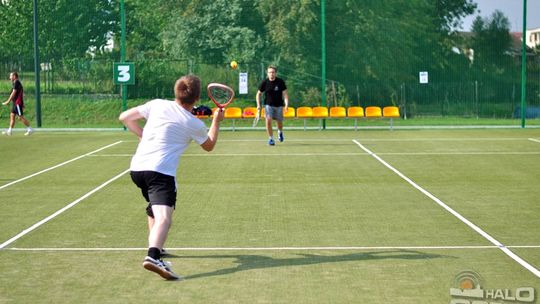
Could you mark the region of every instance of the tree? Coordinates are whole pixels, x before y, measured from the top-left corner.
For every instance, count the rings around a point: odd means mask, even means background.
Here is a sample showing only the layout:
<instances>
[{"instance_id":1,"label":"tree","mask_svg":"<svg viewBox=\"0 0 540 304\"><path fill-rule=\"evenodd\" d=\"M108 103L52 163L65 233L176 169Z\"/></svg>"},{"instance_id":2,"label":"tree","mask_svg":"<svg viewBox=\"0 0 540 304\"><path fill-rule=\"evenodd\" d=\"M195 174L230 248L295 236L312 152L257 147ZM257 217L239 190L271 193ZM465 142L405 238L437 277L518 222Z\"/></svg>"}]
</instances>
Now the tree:
<instances>
[{"instance_id":1,"label":"tree","mask_svg":"<svg viewBox=\"0 0 540 304\"><path fill-rule=\"evenodd\" d=\"M33 58L33 36L32 25L33 19L31 1L0 1L0 58L6 60L16 58L26 60Z\"/></svg>"},{"instance_id":2,"label":"tree","mask_svg":"<svg viewBox=\"0 0 540 304\"><path fill-rule=\"evenodd\" d=\"M251 3L238 0L211 0L209 1L190 1L179 14L173 16L168 27L164 29L160 36L163 40L163 47L166 53L174 58L189 58L208 63L223 63L233 59L244 62L254 61L263 45L263 39L253 27L249 27L241 21L247 18L254 20L252 16L255 12Z\"/></svg>"},{"instance_id":3,"label":"tree","mask_svg":"<svg viewBox=\"0 0 540 304\"><path fill-rule=\"evenodd\" d=\"M87 0L83 1L73 0L41 0L39 8L40 10L40 46L42 49L42 57L56 60L72 58L85 58L87 51L91 48L100 49L106 44L111 32L113 32L119 21L117 11L118 2L111 0Z\"/></svg>"},{"instance_id":4,"label":"tree","mask_svg":"<svg viewBox=\"0 0 540 304\"><path fill-rule=\"evenodd\" d=\"M328 68L328 76L347 85L351 91L358 83L372 88L375 82L381 91L372 93L368 98L380 99L390 95L403 82L417 81L418 71L429 71L434 78L448 77L453 68L451 51L454 44L454 37L451 33L451 29L464 16L473 12L475 5L469 0L451 0L429 1L409 0L391 1L372 1L351 0L342 2L330 2L329 7L329 16L327 20L327 29L329 45Z\"/></svg>"},{"instance_id":5,"label":"tree","mask_svg":"<svg viewBox=\"0 0 540 304\"><path fill-rule=\"evenodd\" d=\"M73 0L40 0L39 5L39 40L42 57L49 59L60 59L85 57L87 51L91 48L99 49L106 44L108 37L115 29L118 19L116 7L117 3L113 0L87 0L83 1ZM33 1L0 1L0 46L3 56L16 56L28 59L33 58Z\"/></svg>"},{"instance_id":6,"label":"tree","mask_svg":"<svg viewBox=\"0 0 540 304\"><path fill-rule=\"evenodd\" d=\"M489 17L483 18L479 16L475 19L472 25L472 30L474 35L472 41L472 47L474 50L474 65L480 73L484 73L486 77L491 75L504 73L509 67L513 65L509 52L511 50L512 40L509 32L510 30L509 21L501 11L497 10Z\"/></svg>"},{"instance_id":7,"label":"tree","mask_svg":"<svg viewBox=\"0 0 540 304\"><path fill-rule=\"evenodd\" d=\"M131 0L125 3L126 26L127 34L127 57L133 60L142 60L150 58L163 58L167 55L164 50L161 34L169 24L174 15L179 14L182 10L182 8L188 5L189 0L173 0L169 1L155 0ZM119 45L120 35L119 27L115 37L116 45Z\"/></svg>"}]
</instances>

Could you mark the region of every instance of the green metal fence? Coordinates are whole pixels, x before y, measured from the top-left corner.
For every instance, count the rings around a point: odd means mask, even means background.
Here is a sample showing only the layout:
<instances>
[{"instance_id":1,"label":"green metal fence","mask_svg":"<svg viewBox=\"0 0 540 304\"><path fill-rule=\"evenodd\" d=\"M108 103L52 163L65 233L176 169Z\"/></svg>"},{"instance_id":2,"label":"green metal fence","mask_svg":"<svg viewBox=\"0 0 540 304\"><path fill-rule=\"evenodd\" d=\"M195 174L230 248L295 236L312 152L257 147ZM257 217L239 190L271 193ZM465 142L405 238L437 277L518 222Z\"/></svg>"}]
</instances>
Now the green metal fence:
<instances>
[{"instance_id":1,"label":"green metal fence","mask_svg":"<svg viewBox=\"0 0 540 304\"><path fill-rule=\"evenodd\" d=\"M503 12L480 18L468 29L458 28L459 21L464 17L475 13L475 2L470 0L435 1L297 1L206 1L188 0L167 2L154 0L127 0L126 4L127 38L126 60L135 63L136 84L128 87L128 99L172 98L172 84L181 75L191 73L199 75L204 82L224 82L238 89L239 73L248 73L248 94L238 96L247 101L254 101L256 90L269 64L278 65L278 75L287 81L291 102L295 105L359 106L378 105L398 105L404 118L426 117L519 118L521 103L521 52L518 35L510 32L509 23ZM120 61L120 30L119 1L42 0L39 7L40 75L44 102L56 100L53 96L77 95L96 103L96 112L102 95L120 99L121 90L113 81L113 63ZM29 101L34 97L34 58L32 53L31 4L12 1L0 1L0 56L1 94L8 96L10 85L6 77L10 71L19 71ZM534 117L534 109L540 109L540 51L538 47L527 49L526 105ZM232 59L240 62L237 70L231 69L228 64ZM422 84L421 73L427 73L427 82ZM325 16L321 15L321 4L326 4ZM327 33L322 40L321 24ZM325 64L320 60L325 50Z\"/></svg>"}]
</instances>

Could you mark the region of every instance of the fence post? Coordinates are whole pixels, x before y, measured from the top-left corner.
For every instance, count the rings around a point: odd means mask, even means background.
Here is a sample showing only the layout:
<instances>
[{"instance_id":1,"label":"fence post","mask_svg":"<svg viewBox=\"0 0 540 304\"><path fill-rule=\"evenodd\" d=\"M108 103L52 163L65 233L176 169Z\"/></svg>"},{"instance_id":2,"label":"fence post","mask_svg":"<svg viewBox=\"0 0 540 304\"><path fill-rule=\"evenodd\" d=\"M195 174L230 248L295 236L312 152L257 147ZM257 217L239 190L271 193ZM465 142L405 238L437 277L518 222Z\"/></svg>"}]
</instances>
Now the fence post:
<instances>
[{"instance_id":1,"label":"fence post","mask_svg":"<svg viewBox=\"0 0 540 304\"><path fill-rule=\"evenodd\" d=\"M326 36L325 25L326 19L325 0L321 0L321 61L322 65L321 68L321 85L322 101L322 105L326 107L327 106L326 93ZM327 120L323 119L323 129L326 129L326 121Z\"/></svg>"},{"instance_id":2,"label":"fence post","mask_svg":"<svg viewBox=\"0 0 540 304\"><path fill-rule=\"evenodd\" d=\"M404 120L408 119L407 118L407 113L406 100L405 91L406 93L405 84L406 83L402 83L401 86L401 97L403 106L403 110Z\"/></svg>"},{"instance_id":3,"label":"fence post","mask_svg":"<svg viewBox=\"0 0 540 304\"><path fill-rule=\"evenodd\" d=\"M479 117L479 108L478 91L478 82L479 81L475 80L475 100L476 110L477 120Z\"/></svg>"},{"instance_id":4,"label":"fence post","mask_svg":"<svg viewBox=\"0 0 540 304\"><path fill-rule=\"evenodd\" d=\"M34 12L33 17L34 24L33 28L34 32L34 58L35 62L34 66L35 78L35 83L36 105L36 123L37 127L41 127L42 123L41 118L41 107L40 84L40 61L39 56L38 35L38 7L37 0L33 0L33 8Z\"/></svg>"},{"instance_id":5,"label":"fence post","mask_svg":"<svg viewBox=\"0 0 540 304\"><path fill-rule=\"evenodd\" d=\"M525 129L525 124L526 108L525 110L526 102L526 31L527 23L526 19L527 13L527 0L523 0L523 19L522 42L522 56L521 79L521 127Z\"/></svg>"}]
</instances>

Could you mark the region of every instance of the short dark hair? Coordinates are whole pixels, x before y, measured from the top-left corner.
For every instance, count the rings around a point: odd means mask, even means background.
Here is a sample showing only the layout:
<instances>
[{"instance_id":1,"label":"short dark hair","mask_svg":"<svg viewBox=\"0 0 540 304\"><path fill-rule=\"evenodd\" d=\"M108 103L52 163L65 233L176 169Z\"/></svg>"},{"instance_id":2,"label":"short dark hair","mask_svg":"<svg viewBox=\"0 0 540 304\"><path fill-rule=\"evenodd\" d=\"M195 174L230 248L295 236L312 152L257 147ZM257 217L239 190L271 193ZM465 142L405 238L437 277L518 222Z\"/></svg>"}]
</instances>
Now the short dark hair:
<instances>
[{"instance_id":1,"label":"short dark hair","mask_svg":"<svg viewBox=\"0 0 540 304\"><path fill-rule=\"evenodd\" d=\"M272 70L273 68L276 73L277 71L277 67L274 65L270 65L266 68L269 69L271 68Z\"/></svg>"},{"instance_id":2,"label":"short dark hair","mask_svg":"<svg viewBox=\"0 0 540 304\"><path fill-rule=\"evenodd\" d=\"M186 75L177 80L174 87L175 98L183 104L187 104L189 105L193 104L200 99L201 89L201 81L197 76L193 75Z\"/></svg>"}]
</instances>

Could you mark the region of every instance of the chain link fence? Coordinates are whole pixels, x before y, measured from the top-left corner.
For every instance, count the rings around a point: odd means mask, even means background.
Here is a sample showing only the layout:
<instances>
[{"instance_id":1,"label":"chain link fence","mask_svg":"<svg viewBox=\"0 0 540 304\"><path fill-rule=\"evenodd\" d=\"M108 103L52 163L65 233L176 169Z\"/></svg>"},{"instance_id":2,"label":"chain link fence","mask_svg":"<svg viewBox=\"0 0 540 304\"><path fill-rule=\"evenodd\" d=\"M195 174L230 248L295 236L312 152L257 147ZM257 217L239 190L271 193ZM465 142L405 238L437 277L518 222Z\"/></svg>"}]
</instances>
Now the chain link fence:
<instances>
[{"instance_id":1,"label":"chain link fence","mask_svg":"<svg viewBox=\"0 0 540 304\"><path fill-rule=\"evenodd\" d=\"M398 105L404 118L433 117L519 118L521 102L521 53L518 36L504 26L504 14L485 19L474 28L457 30L450 27L453 16L462 17L473 12L469 6L474 1L454 0L455 7L433 8L426 3L416 6L415 2L400 2L394 5L350 1L329 3L325 16L320 15L321 1L310 1L290 4L290 8L280 8L269 13L263 1L216 1L212 6L204 1L178 1L177 11L183 20L167 13L171 4L156 1L148 1L148 9L140 0L127 2L127 60L135 64L135 85L127 87L129 101L173 97L172 85L179 76L190 73L200 76L204 83L222 82L238 89L239 73L248 73L248 94L237 96L247 104L254 101L258 85L266 76L266 68L269 64L278 65L278 76L286 79L292 106L345 106ZM121 100L120 87L113 82L113 63L119 61L119 14L117 1L100 2L92 0L84 3L99 3L88 12L73 12L87 23L76 21L73 25L60 23L66 11L55 10L49 0L40 5L41 92L44 104L58 100L87 100L87 104L95 103L97 112L102 99ZM20 36L9 36L10 29L24 25L5 20L0 25L0 31L26 47L19 51L5 47L0 58L0 95L7 97L11 85L7 78L10 71L18 71L24 85L28 103L32 103L35 89L34 63L30 48L31 33L21 32ZM531 118L540 105L540 53L538 48L527 48L526 104ZM214 18L215 25L197 25L195 38L189 36L190 29L175 32L166 27L176 24L185 25L192 17L195 23ZM30 6L2 0L3 14L19 12L25 16L31 16ZM213 10L223 4L229 9L235 18L220 20ZM79 45L64 40L68 38L90 44L82 54L69 51ZM82 36L78 31L103 28L100 38ZM325 92L322 92L322 51L326 51ZM435 16L448 12L439 18L410 18L430 9ZM163 12L163 20L151 25L144 18L155 20L155 10ZM321 24L324 17L327 39L321 40ZM57 35L58 29L51 30L52 23L56 27L64 26L62 40ZM240 62L237 70L231 69L228 64L232 59ZM502 25L496 32L490 32L491 24ZM427 73L427 83L421 83L420 73ZM198 8L187 13L188 8Z\"/></svg>"}]
</instances>

